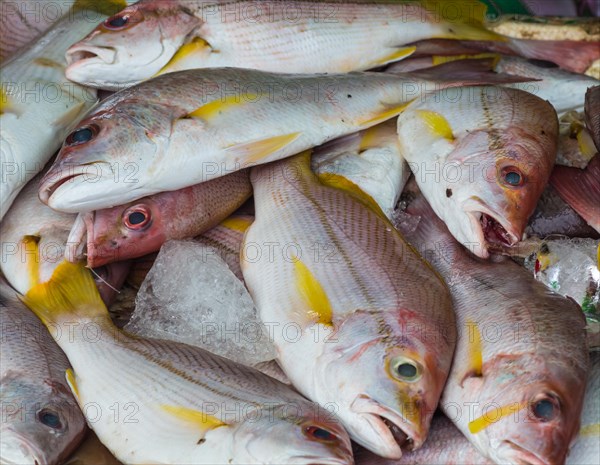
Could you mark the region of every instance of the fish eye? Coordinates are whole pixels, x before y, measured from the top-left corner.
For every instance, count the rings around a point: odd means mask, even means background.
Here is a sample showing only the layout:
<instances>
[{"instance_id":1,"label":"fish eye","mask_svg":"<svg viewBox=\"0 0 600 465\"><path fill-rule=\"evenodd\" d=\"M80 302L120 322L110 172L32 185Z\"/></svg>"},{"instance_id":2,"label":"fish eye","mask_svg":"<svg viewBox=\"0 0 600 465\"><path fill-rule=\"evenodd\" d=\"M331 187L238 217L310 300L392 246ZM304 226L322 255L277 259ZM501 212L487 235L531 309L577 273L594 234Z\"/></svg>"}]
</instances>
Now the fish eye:
<instances>
[{"instance_id":1,"label":"fish eye","mask_svg":"<svg viewBox=\"0 0 600 465\"><path fill-rule=\"evenodd\" d=\"M151 214L150 209L143 205L137 205L126 210L123 215L123 220L126 227L131 230L140 230L145 228L149 225L151 218Z\"/></svg>"},{"instance_id":2,"label":"fish eye","mask_svg":"<svg viewBox=\"0 0 600 465\"><path fill-rule=\"evenodd\" d=\"M531 408L531 412L536 419L543 422L547 422L552 420L556 418L560 411L560 407L558 401L553 396L545 395L532 403Z\"/></svg>"},{"instance_id":3,"label":"fish eye","mask_svg":"<svg viewBox=\"0 0 600 465\"><path fill-rule=\"evenodd\" d=\"M403 357L395 357L392 361L390 366L393 376L402 381L410 382L414 382L420 379L422 371L419 364L407 358Z\"/></svg>"},{"instance_id":4,"label":"fish eye","mask_svg":"<svg viewBox=\"0 0 600 465\"><path fill-rule=\"evenodd\" d=\"M89 126L84 126L75 130L67 137L66 141L66 145L71 146L83 144L90 141L95 137L99 130L99 128L95 125L87 125Z\"/></svg>"},{"instance_id":5,"label":"fish eye","mask_svg":"<svg viewBox=\"0 0 600 465\"><path fill-rule=\"evenodd\" d=\"M517 187L523 184L524 180L524 176L523 176L518 168L510 166L503 169L502 172L502 178L505 184L510 186Z\"/></svg>"},{"instance_id":6,"label":"fish eye","mask_svg":"<svg viewBox=\"0 0 600 465\"><path fill-rule=\"evenodd\" d=\"M62 429L62 424L60 418L58 414L52 410L48 409L42 409L37 415L40 422L45 425L51 428L56 429Z\"/></svg>"},{"instance_id":7,"label":"fish eye","mask_svg":"<svg viewBox=\"0 0 600 465\"><path fill-rule=\"evenodd\" d=\"M304 428L304 432L309 438L314 439L320 441L324 441L326 442L333 441L337 439L336 435L325 429L321 428L317 426L309 426Z\"/></svg>"},{"instance_id":8,"label":"fish eye","mask_svg":"<svg viewBox=\"0 0 600 465\"><path fill-rule=\"evenodd\" d=\"M129 15L117 15L112 17L105 20L104 25L107 29L114 30L118 30L122 29L128 25L129 21Z\"/></svg>"}]
</instances>

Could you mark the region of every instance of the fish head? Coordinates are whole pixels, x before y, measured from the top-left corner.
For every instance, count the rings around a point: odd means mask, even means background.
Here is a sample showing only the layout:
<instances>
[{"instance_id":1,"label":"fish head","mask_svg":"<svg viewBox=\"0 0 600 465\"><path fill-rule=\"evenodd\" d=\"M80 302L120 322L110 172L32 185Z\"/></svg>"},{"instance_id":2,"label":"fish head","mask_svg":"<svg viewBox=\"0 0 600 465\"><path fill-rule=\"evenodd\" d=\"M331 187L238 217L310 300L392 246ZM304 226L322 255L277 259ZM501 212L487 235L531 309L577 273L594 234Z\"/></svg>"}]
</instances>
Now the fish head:
<instances>
[{"instance_id":1,"label":"fish head","mask_svg":"<svg viewBox=\"0 0 600 465\"><path fill-rule=\"evenodd\" d=\"M238 425L232 439L235 450L234 454L241 463L289 464L306 465L322 464L327 465L349 465L354 464L350 439L347 433L336 418L326 410L299 397L283 405L275 405L249 414L247 420Z\"/></svg>"},{"instance_id":2,"label":"fish head","mask_svg":"<svg viewBox=\"0 0 600 465\"><path fill-rule=\"evenodd\" d=\"M169 136L171 129L171 119L167 120L168 109L162 108L158 105L134 101L128 101L118 108L108 107L100 107L99 111L86 118L68 135L54 163L41 180L38 193L41 201L56 210L77 213L115 206L147 195L140 180L152 176L153 170L160 169L153 164L157 156L167 150Z\"/></svg>"},{"instance_id":3,"label":"fish head","mask_svg":"<svg viewBox=\"0 0 600 465\"><path fill-rule=\"evenodd\" d=\"M490 376L484 383L478 403L478 418L484 420L484 429L475 433L474 439L482 450L487 450L490 457L497 463L509 463L539 465L555 465L564 464L566 457L579 429L583 398L581 386L585 384L586 373L582 371L581 377L574 376L557 364L553 366L538 357L532 357L526 361L507 360L500 363L506 367L499 371L497 376Z\"/></svg>"},{"instance_id":4,"label":"fish head","mask_svg":"<svg viewBox=\"0 0 600 465\"><path fill-rule=\"evenodd\" d=\"M166 227L162 221L161 210L157 202L150 197L147 197L121 206L78 215L78 222L83 222L84 226L75 225L69 240L69 244L74 247L74 255L68 259L73 262L83 258L87 258L88 267L99 267L106 268L107 264L140 257L159 250L162 244L167 240Z\"/></svg>"},{"instance_id":5,"label":"fish head","mask_svg":"<svg viewBox=\"0 0 600 465\"><path fill-rule=\"evenodd\" d=\"M0 447L0 462L9 465L19 465L26 464L37 465L59 463L66 458L79 443L83 437L85 421L77 404L67 387L51 380L35 383L14 377L8 380L3 377L2 394L3 416L0 435L2 439Z\"/></svg>"},{"instance_id":6,"label":"fish head","mask_svg":"<svg viewBox=\"0 0 600 465\"><path fill-rule=\"evenodd\" d=\"M66 75L68 79L91 86L112 90L130 86L151 77L164 67L190 35L200 24L200 20L178 2L160 0L132 5L102 22L86 37L69 48L66 53L67 62Z\"/></svg>"},{"instance_id":7,"label":"fish head","mask_svg":"<svg viewBox=\"0 0 600 465\"><path fill-rule=\"evenodd\" d=\"M416 332L408 331L398 316L390 313L375 316L369 312L359 311L349 316L335 333L336 344L325 344L325 358L329 360L324 369L326 380L322 388L335 386L339 405L336 411L353 439L364 447L384 457L391 458L400 458L403 449L416 450L424 443L428 433L431 419L439 400L450 366L452 350L445 342L433 348L428 338L432 336L432 331L419 331L424 328L433 328L430 324L419 325L419 316L409 311ZM445 354L441 347L447 348Z\"/></svg>"}]
</instances>

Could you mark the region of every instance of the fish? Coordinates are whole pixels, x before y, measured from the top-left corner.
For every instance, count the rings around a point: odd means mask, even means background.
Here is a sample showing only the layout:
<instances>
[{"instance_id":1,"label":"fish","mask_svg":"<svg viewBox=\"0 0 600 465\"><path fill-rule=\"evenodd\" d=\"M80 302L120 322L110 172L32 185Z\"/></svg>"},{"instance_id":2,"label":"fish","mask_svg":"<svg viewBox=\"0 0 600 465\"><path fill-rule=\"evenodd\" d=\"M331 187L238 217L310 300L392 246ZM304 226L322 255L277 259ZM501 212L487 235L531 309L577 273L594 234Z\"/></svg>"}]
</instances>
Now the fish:
<instances>
[{"instance_id":1,"label":"fish","mask_svg":"<svg viewBox=\"0 0 600 465\"><path fill-rule=\"evenodd\" d=\"M596 86L591 88L586 92L584 109L585 113L585 122L588 129L595 144L597 151L600 152L600 112L598 109L600 106L600 86Z\"/></svg>"},{"instance_id":2,"label":"fish","mask_svg":"<svg viewBox=\"0 0 600 465\"><path fill-rule=\"evenodd\" d=\"M503 86L520 89L531 93L551 103L559 115L571 111L582 111L584 106L586 90L600 83L596 78L560 69L556 63L537 59L529 59L521 57L490 53L473 53L466 54L445 56L441 55L425 57L409 58L393 64L386 68L386 72L403 72L414 71L418 69L428 69L433 70L445 63L457 61L467 70L475 68L481 63L485 63L491 59L491 67L495 72L530 78L535 81L519 83L504 83Z\"/></svg>"},{"instance_id":3,"label":"fish","mask_svg":"<svg viewBox=\"0 0 600 465\"><path fill-rule=\"evenodd\" d=\"M458 337L452 368L440 401L440 408L483 455L497 463L562 464L579 429L583 400L589 368L588 348L585 330L586 322L580 307L574 301L552 291L536 280L527 270L508 258L496 256L492 260L484 260L471 254L454 239L441 220L435 215L424 197L412 182L405 191L408 198L407 214L421 218L415 231L404 234L408 241L435 267L449 286L457 319Z\"/></svg>"},{"instance_id":4,"label":"fish","mask_svg":"<svg viewBox=\"0 0 600 465\"><path fill-rule=\"evenodd\" d=\"M59 2L48 0L20 0L16 1L2 1L0 19L0 60L5 60L18 50L40 36L59 20L73 10L87 9L110 16L126 6L127 2L120 0L105 0L98 2L87 0L66 0ZM101 18L97 15L88 15L89 20L97 20Z\"/></svg>"},{"instance_id":5,"label":"fish","mask_svg":"<svg viewBox=\"0 0 600 465\"><path fill-rule=\"evenodd\" d=\"M409 56L415 48L406 44L428 38L503 40L482 26L486 8L476 2L450 9L446 0L401 3L353 0L344 2L299 0L285 2L221 1L180 0L176 1L143 0L107 19L82 40L72 45L67 52L68 67L65 73L73 82L110 90L133 85L159 74L188 69L226 67L249 68L272 72L303 73L343 73L371 69Z\"/></svg>"},{"instance_id":6,"label":"fish","mask_svg":"<svg viewBox=\"0 0 600 465\"><path fill-rule=\"evenodd\" d=\"M253 369L235 363L198 348L177 343L131 336L117 329L112 323L88 270L82 265L64 261L55 271L51 280L34 287L23 298L24 303L49 327L65 329L67 325L74 328L71 338L54 338L73 365L65 377L80 406L93 405L98 408L86 408L84 413L92 430L117 459L125 464L167 463L196 464L230 463L235 464L302 464L353 465L350 439L339 423L287 386Z\"/></svg>"},{"instance_id":7,"label":"fish","mask_svg":"<svg viewBox=\"0 0 600 465\"><path fill-rule=\"evenodd\" d=\"M93 432L89 432L83 443L68 459L63 465L122 465L99 440L97 436Z\"/></svg>"},{"instance_id":8,"label":"fish","mask_svg":"<svg viewBox=\"0 0 600 465\"><path fill-rule=\"evenodd\" d=\"M6 213L19 192L45 165L59 148L65 137L76 123L97 101L96 91L71 82L64 76L66 64L65 52L71 44L92 29L94 25L89 18L102 18L103 7L107 2L114 4L114 0L104 0L97 2L87 0L84 7L70 10L37 40L2 64L0 83L0 123L2 130L0 137L0 165L2 182L0 186L0 221ZM54 2L49 7L61 10L64 5ZM43 10L44 6L36 2L35 7ZM3 2L2 7L8 7L11 2Z\"/></svg>"},{"instance_id":9,"label":"fish","mask_svg":"<svg viewBox=\"0 0 600 465\"><path fill-rule=\"evenodd\" d=\"M62 262L64 254L73 247L68 241L69 233L77 216L73 214L63 213L50 209L38 199L39 174L29 182L21 192L0 224L0 246L2 253L0 268L8 281L18 292L24 294L38 283L49 281L56 267ZM130 266L130 262L120 262L96 267L93 271L99 291L104 301L109 304L115 299L118 290L126 279Z\"/></svg>"},{"instance_id":10,"label":"fish","mask_svg":"<svg viewBox=\"0 0 600 465\"><path fill-rule=\"evenodd\" d=\"M241 206L253 194L248 176L248 170L242 170L210 181L176 191L159 193L127 204L108 209L78 215L68 239L69 246L65 251L65 259L74 262L87 258L87 265L94 268L115 262L137 258L158 251L163 243L172 239L183 239L196 236L218 224Z\"/></svg>"},{"instance_id":11,"label":"fish","mask_svg":"<svg viewBox=\"0 0 600 465\"><path fill-rule=\"evenodd\" d=\"M400 459L394 460L380 458L365 449L361 449L355 453L355 460L357 465L458 465L494 465L493 461L485 457L475 448L446 416L438 411L433 417L428 440L422 448L416 451L408 452Z\"/></svg>"},{"instance_id":12,"label":"fish","mask_svg":"<svg viewBox=\"0 0 600 465\"><path fill-rule=\"evenodd\" d=\"M418 451L406 454L399 460L387 460L379 458L365 450L361 450L355 454L356 465L423 465L427 464L446 465L466 464L471 465L490 465L494 463L481 455L448 418L441 413L434 416L428 443ZM600 351L590 351L591 367L585 395L581 429L579 434L565 461L565 465L597 465L600 454L600 443L598 439L600 419Z\"/></svg>"},{"instance_id":13,"label":"fish","mask_svg":"<svg viewBox=\"0 0 600 465\"><path fill-rule=\"evenodd\" d=\"M591 134L586 126L585 117L582 113L571 111L562 115L559 119L559 140L556 164L563 166L569 166L574 168L585 169L591 160L596 154L597 150L592 139Z\"/></svg>"},{"instance_id":14,"label":"fish","mask_svg":"<svg viewBox=\"0 0 600 465\"><path fill-rule=\"evenodd\" d=\"M529 93L516 89L482 86L460 88L453 91L434 93L412 103L398 118L398 133L402 155L408 163L420 188L435 212L446 224L455 238L473 253L482 258L488 258L490 244L514 245L521 239L525 228L548 181L556 157L558 134L558 121L556 113L550 104Z\"/></svg>"},{"instance_id":15,"label":"fish","mask_svg":"<svg viewBox=\"0 0 600 465\"><path fill-rule=\"evenodd\" d=\"M372 198L386 215L390 218L396 206L403 188L409 177L410 171L400 152L396 126L396 121L392 119L366 130L328 142L314 149L311 161L311 168L316 175L327 182L349 182L357 186Z\"/></svg>"},{"instance_id":16,"label":"fish","mask_svg":"<svg viewBox=\"0 0 600 465\"><path fill-rule=\"evenodd\" d=\"M550 183L558 193L563 200L567 203L593 228L600 234L600 154L596 154L584 170L575 168L557 165L552 172Z\"/></svg>"},{"instance_id":17,"label":"fish","mask_svg":"<svg viewBox=\"0 0 600 465\"><path fill-rule=\"evenodd\" d=\"M463 84L459 81L434 82L407 75L402 76L379 73L358 73L319 75L276 74L253 70L226 68L189 70L166 74L113 94L90 112L68 136L53 165L41 181L39 194L42 201L56 210L81 213L121 205L158 192L176 190L213 179L241 169L287 157L339 137L363 130L392 118L402 112L406 105L426 92Z\"/></svg>"},{"instance_id":18,"label":"fish","mask_svg":"<svg viewBox=\"0 0 600 465\"><path fill-rule=\"evenodd\" d=\"M279 364L296 389L325 408L331 407L354 441L382 457L400 458L403 447L417 449L423 444L450 366L455 335L454 316L445 284L423 259L410 248L371 198L358 188L347 185L342 188L324 184L310 169L310 150L299 155L267 165L254 167L251 173L255 199L256 217L244 236L241 258L242 273L262 319L273 326L272 339L277 350Z\"/></svg>"},{"instance_id":19,"label":"fish","mask_svg":"<svg viewBox=\"0 0 600 465\"><path fill-rule=\"evenodd\" d=\"M0 398L2 406L2 421L0 425L0 463L8 465L39 464L58 465L76 448L83 438L86 430L85 419L67 385L64 374L69 367L68 360L39 319L20 302L16 292L0 277L0 312L1 326L0 349Z\"/></svg>"}]
</instances>

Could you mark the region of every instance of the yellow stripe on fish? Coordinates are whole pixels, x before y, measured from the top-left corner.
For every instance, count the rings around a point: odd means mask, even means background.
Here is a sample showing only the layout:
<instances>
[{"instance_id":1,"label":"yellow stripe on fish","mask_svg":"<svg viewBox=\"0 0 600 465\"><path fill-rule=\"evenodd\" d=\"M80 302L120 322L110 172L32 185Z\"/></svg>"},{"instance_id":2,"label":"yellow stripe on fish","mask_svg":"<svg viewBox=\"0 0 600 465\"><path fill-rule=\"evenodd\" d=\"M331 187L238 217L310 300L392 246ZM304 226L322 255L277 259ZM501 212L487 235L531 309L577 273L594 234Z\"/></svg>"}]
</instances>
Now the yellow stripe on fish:
<instances>
[{"instance_id":1,"label":"yellow stripe on fish","mask_svg":"<svg viewBox=\"0 0 600 465\"><path fill-rule=\"evenodd\" d=\"M180 406L160 405L161 409L167 413L180 420L188 423L192 423L197 426L202 436L211 430L228 425L217 418L201 411Z\"/></svg>"},{"instance_id":2,"label":"yellow stripe on fish","mask_svg":"<svg viewBox=\"0 0 600 465\"><path fill-rule=\"evenodd\" d=\"M112 16L127 7L127 4L125 0L77 0L72 7L72 11L89 10L108 16Z\"/></svg>"},{"instance_id":3,"label":"yellow stripe on fish","mask_svg":"<svg viewBox=\"0 0 600 465\"><path fill-rule=\"evenodd\" d=\"M521 410L527 406L527 403L522 403L520 404L514 403L512 404L495 408L490 410L478 418L468 423L469 430L472 434L476 434L482 431L491 425L512 414L516 414Z\"/></svg>"},{"instance_id":4,"label":"yellow stripe on fish","mask_svg":"<svg viewBox=\"0 0 600 465\"><path fill-rule=\"evenodd\" d=\"M408 47L404 47L399 49L395 51L391 54L377 61L374 65L384 65L393 62L401 60L410 56L416 51L417 47L415 46Z\"/></svg>"},{"instance_id":5,"label":"yellow stripe on fish","mask_svg":"<svg viewBox=\"0 0 600 465\"><path fill-rule=\"evenodd\" d=\"M286 146L294 142L303 133L297 132L295 133L282 135L242 144L237 144L227 148L227 152L236 157L236 161L244 164L244 168L258 162L262 159L282 149Z\"/></svg>"},{"instance_id":6,"label":"yellow stripe on fish","mask_svg":"<svg viewBox=\"0 0 600 465\"><path fill-rule=\"evenodd\" d=\"M600 423L594 423L596 424L592 424L581 427L580 434L580 436L587 437L589 437L600 436Z\"/></svg>"},{"instance_id":7,"label":"yellow stripe on fish","mask_svg":"<svg viewBox=\"0 0 600 465\"><path fill-rule=\"evenodd\" d=\"M474 60L479 59L489 58L493 58L493 64L492 66L494 69L502 57L498 54L494 53L480 53L476 54L468 54L445 56L432 56L432 65L436 66L442 64L450 62L468 59Z\"/></svg>"},{"instance_id":8,"label":"yellow stripe on fish","mask_svg":"<svg viewBox=\"0 0 600 465\"><path fill-rule=\"evenodd\" d=\"M471 321L467 321L468 346L469 360L469 367L468 376L475 376L479 377L482 376L483 357L482 352L482 340L480 331L477 323Z\"/></svg>"},{"instance_id":9,"label":"yellow stripe on fish","mask_svg":"<svg viewBox=\"0 0 600 465\"><path fill-rule=\"evenodd\" d=\"M233 216L228 218L221 222L221 226L239 232L243 233L249 228L253 221L251 218L243 217L239 217Z\"/></svg>"},{"instance_id":10,"label":"yellow stripe on fish","mask_svg":"<svg viewBox=\"0 0 600 465\"><path fill-rule=\"evenodd\" d=\"M294 266L295 278L298 290L304 302L307 306L307 313L311 319L320 324L327 325L332 325L333 315L333 311L328 297L320 282L303 262L298 258L294 256Z\"/></svg>"},{"instance_id":11,"label":"yellow stripe on fish","mask_svg":"<svg viewBox=\"0 0 600 465\"><path fill-rule=\"evenodd\" d=\"M79 392L76 381L74 372L72 368L70 368L66 370L65 374L66 380L73 394L78 401L80 400Z\"/></svg>"},{"instance_id":12,"label":"yellow stripe on fish","mask_svg":"<svg viewBox=\"0 0 600 465\"><path fill-rule=\"evenodd\" d=\"M186 117L199 118L207 121L227 110L234 107L257 101L261 96L260 94L250 93L240 95L231 95L222 99L218 99L204 105L189 113Z\"/></svg>"},{"instance_id":13,"label":"yellow stripe on fish","mask_svg":"<svg viewBox=\"0 0 600 465\"><path fill-rule=\"evenodd\" d=\"M416 110L416 112L425 123L433 135L444 138L450 141L454 141L455 140L451 126L445 117L439 113L428 110Z\"/></svg>"},{"instance_id":14,"label":"yellow stripe on fish","mask_svg":"<svg viewBox=\"0 0 600 465\"><path fill-rule=\"evenodd\" d=\"M22 241L23 251L23 255L25 259L27 272L29 279L30 286L36 286L39 282L40 276L39 271L40 265L39 244L40 238L36 236L24 236Z\"/></svg>"}]
</instances>

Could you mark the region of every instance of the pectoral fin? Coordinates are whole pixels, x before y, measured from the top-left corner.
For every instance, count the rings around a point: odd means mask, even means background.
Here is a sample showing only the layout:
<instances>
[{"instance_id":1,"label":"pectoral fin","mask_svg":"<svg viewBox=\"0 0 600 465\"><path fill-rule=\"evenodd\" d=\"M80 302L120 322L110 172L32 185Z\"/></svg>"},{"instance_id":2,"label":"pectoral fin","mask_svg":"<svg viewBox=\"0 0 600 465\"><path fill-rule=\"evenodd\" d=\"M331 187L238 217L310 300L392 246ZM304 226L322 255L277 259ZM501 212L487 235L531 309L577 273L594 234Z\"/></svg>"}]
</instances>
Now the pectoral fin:
<instances>
[{"instance_id":1,"label":"pectoral fin","mask_svg":"<svg viewBox=\"0 0 600 465\"><path fill-rule=\"evenodd\" d=\"M261 96L257 94L237 94L235 95L231 95L221 99L217 99L201 106L189 113L185 118L199 118L205 121L209 121L216 116L233 108L249 103L256 102Z\"/></svg>"},{"instance_id":2,"label":"pectoral fin","mask_svg":"<svg viewBox=\"0 0 600 465\"><path fill-rule=\"evenodd\" d=\"M201 38L197 37L190 42L180 47L178 51L173 56L169 62L159 71L154 75L157 76L180 70L189 69L194 67L192 63L186 63L189 62L198 61L209 56L213 50L208 42Z\"/></svg>"},{"instance_id":3,"label":"pectoral fin","mask_svg":"<svg viewBox=\"0 0 600 465\"><path fill-rule=\"evenodd\" d=\"M320 282L308 268L299 258L294 258L294 272L297 288L306 307L306 312L310 320L325 325L332 325L333 314L330 301Z\"/></svg>"},{"instance_id":4,"label":"pectoral fin","mask_svg":"<svg viewBox=\"0 0 600 465\"><path fill-rule=\"evenodd\" d=\"M406 103L390 108L383 110L375 116L361 122L358 124L363 127L369 127L386 121L397 116L405 110L415 99L414 99Z\"/></svg>"},{"instance_id":5,"label":"pectoral fin","mask_svg":"<svg viewBox=\"0 0 600 465\"><path fill-rule=\"evenodd\" d=\"M177 419L190 425L199 430L201 437L203 437L207 432L220 427L226 427L228 424L211 415L201 411L180 406L166 405L161 405L160 408L167 413Z\"/></svg>"},{"instance_id":6,"label":"pectoral fin","mask_svg":"<svg viewBox=\"0 0 600 465\"><path fill-rule=\"evenodd\" d=\"M38 284L39 282L39 272L40 264L39 245L40 237L29 235L23 237L22 241L23 252L23 256L25 259L30 288Z\"/></svg>"},{"instance_id":7,"label":"pectoral fin","mask_svg":"<svg viewBox=\"0 0 600 465\"><path fill-rule=\"evenodd\" d=\"M454 142L454 136L450 125L446 118L439 113L427 110L416 110L416 114L421 118L431 133L437 137L441 137Z\"/></svg>"},{"instance_id":8,"label":"pectoral fin","mask_svg":"<svg viewBox=\"0 0 600 465\"><path fill-rule=\"evenodd\" d=\"M280 150L294 142L303 133L297 132L295 133L272 137L251 142L233 145L227 148L226 152L244 165L252 165Z\"/></svg>"},{"instance_id":9,"label":"pectoral fin","mask_svg":"<svg viewBox=\"0 0 600 465\"><path fill-rule=\"evenodd\" d=\"M374 63L374 67L377 66L381 66L397 61L401 60L410 56L416 51L417 47L415 46L405 47L399 48L389 55L383 58L378 60Z\"/></svg>"},{"instance_id":10,"label":"pectoral fin","mask_svg":"<svg viewBox=\"0 0 600 465\"><path fill-rule=\"evenodd\" d=\"M67 383L69 386L73 394L78 401L79 403L80 399L79 392L75 377L74 371L71 368L67 369L65 374Z\"/></svg>"},{"instance_id":11,"label":"pectoral fin","mask_svg":"<svg viewBox=\"0 0 600 465\"><path fill-rule=\"evenodd\" d=\"M468 368L465 377L481 377L482 375L483 358L482 351L482 345L481 334L477 323L471 321L467 321L467 333L468 355Z\"/></svg>"}]
</instances>

